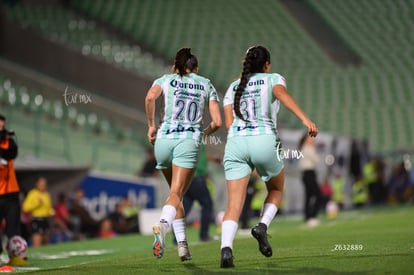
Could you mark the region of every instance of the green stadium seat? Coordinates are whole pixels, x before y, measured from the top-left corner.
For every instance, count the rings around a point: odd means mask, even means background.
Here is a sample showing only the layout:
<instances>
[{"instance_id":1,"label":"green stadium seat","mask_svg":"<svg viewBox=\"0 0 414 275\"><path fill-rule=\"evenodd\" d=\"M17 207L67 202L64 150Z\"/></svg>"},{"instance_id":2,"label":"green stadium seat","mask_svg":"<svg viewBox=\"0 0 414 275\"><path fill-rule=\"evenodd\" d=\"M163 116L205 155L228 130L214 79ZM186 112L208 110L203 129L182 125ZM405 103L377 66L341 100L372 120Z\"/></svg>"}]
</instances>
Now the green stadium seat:
<instances>
[{"instance_id":1,"label":"green stadium seat","mask_svg":"<svg viewBox=\"0 0 414 275\"><path fill-rule=\"evenodd\" d=\"M71 5L94 18L103 21L157 55L172 57L177 48L187 45L192 47L200 62L200 71L211 79L217 88L223 93L231 81L239 76L241 68L240 60L246 48L253 43L261 43L267 46L272 53L273 70L277 71L287 78L289 89L298 102L312 118L316 118L323 128L341 135L364 137L372 141L374 151L380 151L393 146L392 138L409 146L405 139L411 135L412 129L402 117L413 113L403 111L395 117L396 121L380 115L383 110L396 103L401 110L414 104L414 73L414 63L412 42L414 38L412 14L413 1L400 2L369 0L359 2L336 0L306 0L339 35L349 45L362 57L361 67L341 68L331 61L327 56L291 16L278 1L268 0L258 1L253 7L248 0L228 0L217 5L219 0L205 1L183 0L179 6L170 1L156 0L114 0L108 1L72 0ZM87 55L98 57L117 66L140 72L141 76L151 79L170 71L170 67L155 61L152 55L144 53L139 46L134 47L112 36L84 17L60 6L19 5L7 9L8 16L49 36L55 36ZM301 126L291 114L281 111L279 120L289 127ZM247 4L250 13L264 20L246 21L245 17ZM101 120L97 119L97 129L101 129ZM384 133L385 129L394 133ZM46 25L44 18L50 20Z\"/></svg>"}]
</instances>

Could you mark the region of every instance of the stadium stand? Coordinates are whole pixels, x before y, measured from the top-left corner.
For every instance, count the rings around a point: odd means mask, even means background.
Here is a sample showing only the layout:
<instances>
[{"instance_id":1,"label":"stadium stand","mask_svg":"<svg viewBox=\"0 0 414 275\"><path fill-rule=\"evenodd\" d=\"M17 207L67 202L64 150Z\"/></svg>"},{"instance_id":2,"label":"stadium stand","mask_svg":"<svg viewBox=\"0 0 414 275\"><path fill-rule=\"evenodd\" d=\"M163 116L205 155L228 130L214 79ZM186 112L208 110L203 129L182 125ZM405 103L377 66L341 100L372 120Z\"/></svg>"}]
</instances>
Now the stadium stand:
<instances>
[{"instance_id":1,"label":"stadium stand","mask_svg":"<svg viewBox=\"0 0 414 275\"><path fill-rule=\"evenodd\" d=\"M331 60L279 1L263 0L253 4L248 0L207 1L180 0L180 6L172 1L152 0L133 1L129 0L94 1L90 0L70 0L68 5L23 2L6 8L8 18L26 28L30 28L58 43L68 45L84 55L92 56L124 69L136 72L139 77L151 79L169 70L167 65L178 47L191 46L199 59L202 72L213 80L220 91L224 92L229 82L238 77L240 70L240 60L247 47L253 44L263 44L271 50L273 68L287 78L289 90L306 112L317 121L321 130L339 135L368 140L372 150L377 153L385 153L397 150L413 148L414 129L411 125L414 115L412 90L414 86L413 39L413 1L403 1L397 2L368 0L364 2L332 0L307 0L307 4L316 11L361 58L361 65L343 67ZM296 128L301 124L288 111L281 109L279 121L282 127ZM61 116L69 116L78 123L85 124L86 117L65 113ZM151 49L150 54L142 49ZM122 38L114 33L122 33ZM165 57L161 61L156 56Z\"/></svg>"},{"instance_id":2,"label":"stadium stand","mask_svg":"<svg viewBox=\"0 0 414 275\"><path fill-rule=\"evenodd\" d=\"M83 55L98 58L116 66L122 67L131 70L136 70L145 77L155 77L170 70L161 61L154 58L148 53L143 53L140 47L126 42L97 26L96 22L88 19L76 14L60 5L53 4L45 5L41 5L34 3L26 3L18 5L10 6L6 9L9 19L19 22L24 28L31 28L41 33L57 43L64 44L77 50L81 51Z\"/></svg>"},{"instance_id":3,"label":"stadium stand","mask_svg":"<svg viewBox=\"0 0 414 275\"><path fill-rule=\"evenodd\" d=\"M185 45L191 45L200 58L203 70L222 88L238 75L240 58L248 45L260 43L268 46L272 53L274 68L287 77L290 91L309 114L318 121L321 129L342 135L368 139L374 152L387 152L398 149L412 148L413 127L405 127L414 117L412 106L414 95L411 91L413 87L413 48L409 45L413 44L413 1L401 1L396 5L389 1L365 1L361 3L354 1L307 1L362 59L362 65L358 67L349 66L344 68L334 63L327 56L295 21L278 1L261 1L253 5L248 1L221 1L219 5L217 0L206 3L202 1L181 1L181 5L159 1L110 1L112 5L98 1L88 1L72 0L72 5L95 18L110 24L119 31L129 34L131 38L139 41L159 54L170 57L176 48ZM283 125L289 127L299 127L298 121L282 110L280 119ZM398 14L391 23L387 19L393 14ZM114 4L119 8L111 12ZM390 111L383 115L385 109ZM210 19L212 13L215 20Z\"/></svg>"},{"instance_id":4,"label":"stadium stand","mask_svg":"<svg viewBox=\"0 0 414 275\"><path fill-rule=\"evenodd\" d=\"M58 81L47 79L45 84L43 77L36 73L30 77L38 78L36 88L32 87L27 75L18 75L10 73L10 61L0 60L0 109L2 113L7 114L8 125L15 131L20 148L19 154L20 158L34 157L68 164L87 165L96 170L134 175L140 167L145 159L145 135L125 124L125 116L119 115L114 111L117 107L107 103L101 108L98 96L91 94L94 102L84 107L74 104L66 106L62 98L64 94ZM52 85L56 85L55 94L49 92ZM19 72L28 70L17 65ZM109 108L111 117L108 116L107 108ZM3 69L7 65L8 70ZM57 83L51 85L51 81Z\"/></svg>"}]
</instances>

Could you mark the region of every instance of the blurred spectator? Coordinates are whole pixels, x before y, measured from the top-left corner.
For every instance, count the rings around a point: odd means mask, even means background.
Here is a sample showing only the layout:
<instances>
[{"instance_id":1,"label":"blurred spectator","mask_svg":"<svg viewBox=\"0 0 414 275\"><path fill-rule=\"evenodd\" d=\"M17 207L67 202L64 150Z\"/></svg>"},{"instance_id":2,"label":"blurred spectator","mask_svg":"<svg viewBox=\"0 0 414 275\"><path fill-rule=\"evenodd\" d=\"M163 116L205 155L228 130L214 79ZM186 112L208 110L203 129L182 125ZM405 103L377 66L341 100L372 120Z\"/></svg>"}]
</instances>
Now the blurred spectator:
<instances>
[{"instance_id":1,"label":"blurred spectator","mask_svg":"<svg viewBox=\"0 0 414 275\"><path fill-rule=\"evenodd\" d=\"M112 238L116 236L116 233L114 229L113 228L112 221L108 218L106 218L101 221L100 228L98 233L98 237L103 239Z\"/></svg>"},{"instance_id":2,"label":"blurred spectator","mask_svg":"<svg viewBox=\"0 0 414 275\"><path fill-rule=\"evenodd\" d=\"M353 205L358 208L362 207L362 206L366 205L369 199L369 193L367 187L367 185L364 179L365 178L360 177L357 181L355 181L352 187L352 197Z\"/></svg>"},{"instance_id":3,"label":"blurred spectator","mask_svg":"<svg viewBox=\"0 0 414 275\"><path fill-rule=\"evenodd\" d=\"M124 215L123 210L124 206L122 202L118 202L115 206L115 210L106 217L111 221L113 230L118 234L125 234L130 232L128 226L128 222Z\"/></svg>"},{"instance_id":4,"label":"blurred spectator","mask_svg":"<svg viewBox=\"0 0 414 275\"><path fill-rule=\"evenodd\" d=\"M121 203L123 207L122 213L123 211L123 215L127 221L129 232L139 232L139 222L138 217L139 209L127 198L129 197L125 197L121 200L120 204Z\"/></svg>"},{"instance_id":5,"label":"blurred spectator","mask_svg":"<svg viewBox=\"0 0 414 275\"><path fill-rule=\"evenodd\" d=\"M254 217L260 217L260 214L263 206L263 202L266 197L267 193L267 190L260 177L258 177L253 183L254 192L253 195L251 203L251 208L253 216ZM278 211L280 213L282 208L282 204L281 204ZM257 170L256 172L253 173L257 173Z\"/></svg>"},{"instance_id":6,"label":"blurred spectator","mask_svg":"<svg viewBox=\"0 0 414 275\"><path fill-rule=\"evenodd\" d=\"M364 165L363 170L364 180L368 187L369 193L369 199L371 204L375 205L385 203L386 201L387 194L385 186L385 176L384 174L385 166L384 162L380 159L372 159Z\"/></svg>"},{"instance_id":7,"label":"blurred spectator","mask_svg":"<svg viewBox=\"0 0 414 275\"><path fill-rule=\"evenodd\" d=\"M325 209L328 202L331 200L333 192L332 188L328 180L329 179L325 179L320 188L321 196L321 205L322 209Z\"/></svg>"},{"instance_id":8,"label":"blurred spectator","mask_svg":"<svg viewBox=\"0 0 414 275\"><path fill-rule=\"evenodd\" d=\"M363 170L363 177L365 181L368 186L372 185L376 182L377 178L377 175L375 169L376 169L375 164L375 160L373 159L371 159L364 165ZM373 197L374 196L373 188L369 188L369 193L370 197Z\"/></svg>"},{"instance_id":9,"label":"blurred spectator","mask_svg":"<svg viewBox=\"0 0 414 275\"><path fill-rule=\"evenodd\" d=\"M79 188L75 192L74 199L70 208L70 213L73 217L74 223L78 223L77 228L74 233L83 235L87 237L96 237L99 227L99 222L92 218L90 214L83 204L84 194L83 189ZM78 235L77 238L82 237Z\"/></svg>"},{"instance_id":10,"label":"blurred spectator","mask_svg":"<svg viewBox=\"0 0 414 275\"><path fill-rule=\"evenodd\" d=\"M0 255L3 251L2 238L2 230L8 238L10 238L16 235L21 235L20 222L20 218L21 206L19 196L20 188L17 181L14 168L14 160L17 156L18 152L18 147L14 140L6 129L6 118L2 115L0 115L0 226L4 221L4 227L0 229Z\"/></svg>"},{"instance_id":11,"label":"blurred spectator","mask_svg":"<svg viewBox=\"0 0 414 275\"><path fill-rule=\"evenodd\" d=\"M156 169L157 162L155 158L155 154L154 153L153 148L148 148L147 151L147 158L145 163L144 164L144 165L139 173L140 176L143 177L150 177L157 176L160 170Z\"/></svg>"},{"instance_id":12,"label":"blurred spectator","mask_svg":"<svg viewBox=\"0 0 414 275\"><path fill-rule=\"evenodd\" d=\"M41 177L36 181L35 188L29 191L25 199L24 200L22 208L23 212L30 213L31 215L31 236L32 246L37 247L49 243L50 220L54 213L52 205L51 197L47 189L47 178Z\"/></svg>"},{"instance_id":13,"label":"blurred spectator","mask_svg":"<svg viewBox=\"0 0 414 275\"><path fill-rule=\"evenodd\" d=\"M65 193L59 193L57 202L54 207L55 212L55 216L53 217L54 237L56 238L55 242L66 241L71 240L74 234L71 232L70 217L69 210L67 204L67 197Z\"/></svg>"},{"instance_id":14,"label":"blurred spectator","mask_svg":"<svg viewBox=\"0 0 414 275\"><path fill-rule=\"evenodd\" d=\"M345 200L345 194L344 190L345 184L345 179L342 175L338 174L335 177L334 181L333 179L333 194L332 198L334 202L338 205L339 209L343 209Z\"/></svg>"},{"instance_id":15,"label":"blurred spectator","mask_svg":"<svg viewBox=\"0 0 414 275\"><path fill-rule=\"evenodd\" d=\"M319 157L317 152L315 143L314 138L310 137L306 132L300 140L299 147L303 154L303 157L299 161L299 165L302 172L302 177L303 183L305 187L305 202L304 206L305 214L305 221L307 226L313 227L319 225L319 221L317 217L321 204L321 198L320 189L317 181L316 168L319 162Z\"/></svg>"},{"instance_id":16,"label":"blurred spectator","mask_svg":"<svg viewBox=\"0 0 414 275\"><path fill-rule=\"evenodd\" d=\"M405 167L404 162L402 162L396 166L390 178L388 186L389 186L389 193L388 202L393 203L403 203L408 201L412 194L412 190L410 187L410 176L408 172Z\"/></svg>"},{"instance_id":17,"label":"blurred spectator","mask_svg":"<svg viewBox=\"0 0 414 275\"><path fill-rule=\"evenodd\" d=\"M409 197L409 202L414 203L414 168L413 166L410 170L409 174L410 182L409 191L411 194L410 199Z\"/></svg>"},{"instance_id":18,"label":"blurred spectator","mask_svg":"<svg viewBox=\"0 0 414 275\"><path fill-rule=\"evenodd\" d=\"M353 178L354 181L362 176L362 167L361 163L362 159L361 153L358 147L358 144L356 140L352 140L350 156L350 173Z\"/></svg>"}]
</instances>

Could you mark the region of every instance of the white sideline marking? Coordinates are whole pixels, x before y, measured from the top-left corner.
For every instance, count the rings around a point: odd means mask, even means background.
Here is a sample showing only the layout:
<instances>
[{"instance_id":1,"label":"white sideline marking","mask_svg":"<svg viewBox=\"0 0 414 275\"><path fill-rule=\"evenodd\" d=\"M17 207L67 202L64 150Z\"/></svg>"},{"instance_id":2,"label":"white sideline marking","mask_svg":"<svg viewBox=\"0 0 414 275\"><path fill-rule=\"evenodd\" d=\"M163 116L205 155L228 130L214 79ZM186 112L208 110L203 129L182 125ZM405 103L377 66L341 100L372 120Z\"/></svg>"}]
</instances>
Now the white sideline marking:
<instances>
[{"instance_id":1,"label":"white sideline marking","mask_svg":"<svg viewBox=\"0 0 414 275\"><path fill-rule=\"evenodd\" d=\"M53 254L36 253L30 254L31 258L42 259L50 260L59 259L63 259L76 256L93 256L107 254L113 251L109 250L102 249L104 250L87 250L75 251L61 252L51 255Z\"/></svg>"}]
</instances>

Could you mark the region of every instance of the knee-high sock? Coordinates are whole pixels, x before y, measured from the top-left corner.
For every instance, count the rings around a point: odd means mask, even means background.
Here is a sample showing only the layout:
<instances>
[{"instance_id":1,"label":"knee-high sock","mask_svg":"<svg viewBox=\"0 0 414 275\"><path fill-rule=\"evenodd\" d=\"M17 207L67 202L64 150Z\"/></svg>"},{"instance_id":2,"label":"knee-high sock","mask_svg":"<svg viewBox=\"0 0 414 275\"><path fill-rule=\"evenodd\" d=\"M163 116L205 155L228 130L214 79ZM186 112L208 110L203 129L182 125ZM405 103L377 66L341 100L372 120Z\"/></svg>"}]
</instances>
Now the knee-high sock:
<instances>
[{"instance_id":1,"label":"knee-high sock","mask_svg":"<svg viewBox=\"0 0 414 275\"><path fill-rule=\"evenodd\" d=\"M175 219L172 224L172 226L177 242L178 243L184 241L186 241L185 223L184 219Z\"/></svg>"},{"instance_id":2,"label":"knee-high sock","mask_svg":"<svg viewBox=\"0 0 414 275\"><path fill-rule=\"evenodd\" d=\"M160 221L166 223L167 223L168 227L171 227L173 221L176 215L176 208L171 205L165 205L164 207L163 205L162 212L160 217Z\"/></svg>"},{"instance_id":3,"label":"knee-high sock","mask_svg":"<svg viewBox=\"0 0 414 275\"><path fill-rule=\"evenodd\" d=\"M235 237L236 231L237 233L238 223L232 220L224 220L222 224L221 244L221 248L228 247L233 248L233 241Z\"/></svg>"},{"instance_id":4,"label":"knee-high sock","mask_svg":"<svg viewBox=\"0 0 414 275\"><path fill-rule=\"evenodd\" d=\"M276 214L278 210L277 206L274 204L270 203L266 203L265 205L264 203L262 214L259 220L260 223L265 223L268 228L269 226Z\"/></svg>"}]
</instances>

